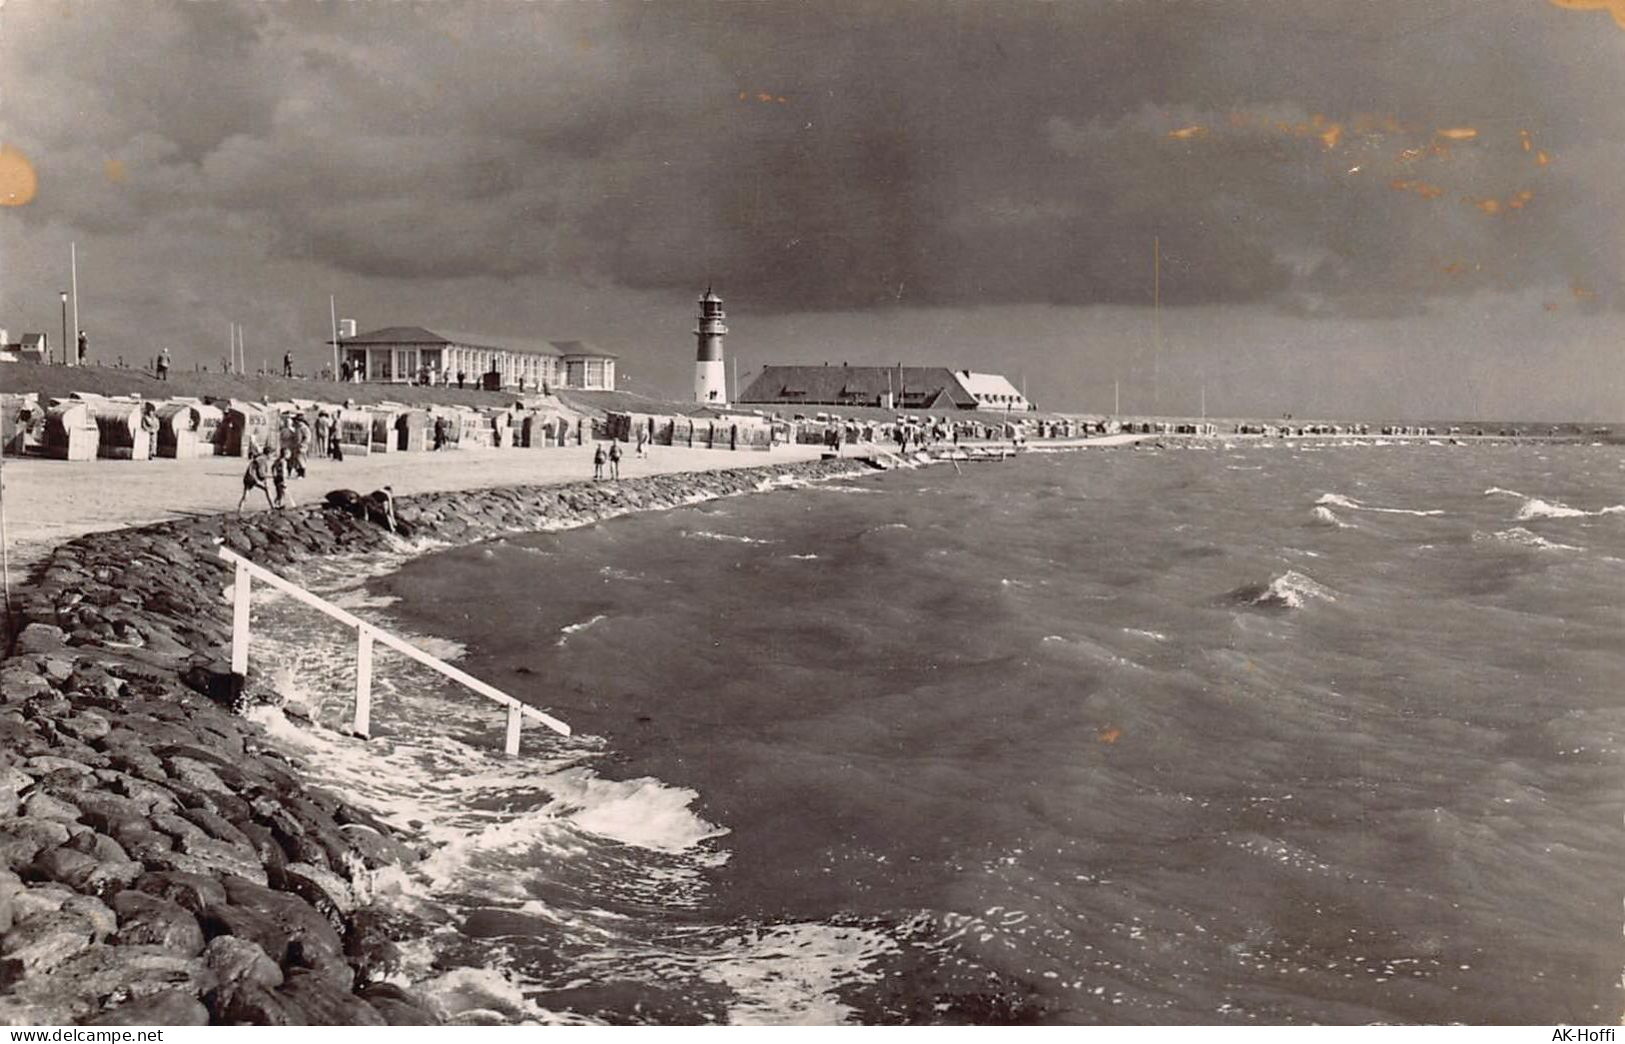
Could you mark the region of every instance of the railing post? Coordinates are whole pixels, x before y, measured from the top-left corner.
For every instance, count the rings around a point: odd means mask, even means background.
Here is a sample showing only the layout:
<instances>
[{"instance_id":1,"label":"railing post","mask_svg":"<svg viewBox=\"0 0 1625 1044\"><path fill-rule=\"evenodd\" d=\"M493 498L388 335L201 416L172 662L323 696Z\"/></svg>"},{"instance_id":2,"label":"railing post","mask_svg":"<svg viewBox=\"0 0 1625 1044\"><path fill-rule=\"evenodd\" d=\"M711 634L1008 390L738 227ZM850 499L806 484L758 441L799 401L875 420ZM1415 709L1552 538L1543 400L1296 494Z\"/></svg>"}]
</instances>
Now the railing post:
<instances>
[{"instance_id":1,"label":"railing post","mask_svg":"<svg viewBox=\"0 0 1625 1044\"><path fill-rule=\"evenodd\" d=\"M358 627L358 652L356 682L356 699L353 728L355 734L364 737L370 737L370 708L372 679L373 637L369 627Z\"/></svg>"},{"instance_id":2,"label":"railing post","mask_svg":"<svg viewBox=\"0 0 1625 1044\"><path fill-rule=\"evenodd\" d=\"M238 561L235 566L234 581L234 609L231 668L234 674L245 676L247 671L250 630L250 593L251 575L246 562Z\"/></svg>"},{"instance_id":3,"label":"railing post","mask_svg":"<svg viewBox=\"0 0 1625 1044\"><path fill-rule=\"evenodd\" d=\"M505 753L509 756L515 756L519 753L522 713L520 705L516 702L508 704L508 716L505 749Z\"/></svg>"}]
</instances>

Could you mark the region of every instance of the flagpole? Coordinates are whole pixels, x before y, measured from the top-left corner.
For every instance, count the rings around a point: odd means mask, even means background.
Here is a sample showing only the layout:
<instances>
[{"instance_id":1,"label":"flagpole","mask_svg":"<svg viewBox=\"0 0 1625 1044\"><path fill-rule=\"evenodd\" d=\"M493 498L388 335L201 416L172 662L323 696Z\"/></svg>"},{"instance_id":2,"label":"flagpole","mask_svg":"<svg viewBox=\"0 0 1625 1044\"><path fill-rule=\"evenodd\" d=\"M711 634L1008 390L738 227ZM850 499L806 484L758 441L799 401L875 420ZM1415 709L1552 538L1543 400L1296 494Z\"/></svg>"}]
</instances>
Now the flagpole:
<instances>
[{"instance_id":1,"label":"flagpole","mask_svg":"<svg viewBox=\"0 0 1625 1044\"><path fill-rule=\"evenodd\" d=\"M1160 237L1154 237L1154 347L1153 370L1153 413L1160 413L1160 355L1162 344L1160 320Z\"/></svg>"},{"instance_id":2,"label":"flagpole","mask_svg":"<svg viewBox=\"0 0 1625 1044\"><path fill-rule=\"evenodd\" d=\"M330 294L330 315L332 335L332 377L335 382L339 380L340 365L338 341L338 331L336 323L336 299L335 295Z\"/></svg>"},{"instance_id":3,"label":"flagpole","mask_svg":"<svg viewBox=\"0 0 1625 1044\"><path fill-rule=\"evenodd\" d=\"M80 326L80 319L78 305L76 251L76 242L70 242L70 255L73 325L73 330L71 340L74 362L76 366L83 361L79 358L77 349ZM68 345L64 345L64 352L70 350Z\"/></svg>"}]
</instances>

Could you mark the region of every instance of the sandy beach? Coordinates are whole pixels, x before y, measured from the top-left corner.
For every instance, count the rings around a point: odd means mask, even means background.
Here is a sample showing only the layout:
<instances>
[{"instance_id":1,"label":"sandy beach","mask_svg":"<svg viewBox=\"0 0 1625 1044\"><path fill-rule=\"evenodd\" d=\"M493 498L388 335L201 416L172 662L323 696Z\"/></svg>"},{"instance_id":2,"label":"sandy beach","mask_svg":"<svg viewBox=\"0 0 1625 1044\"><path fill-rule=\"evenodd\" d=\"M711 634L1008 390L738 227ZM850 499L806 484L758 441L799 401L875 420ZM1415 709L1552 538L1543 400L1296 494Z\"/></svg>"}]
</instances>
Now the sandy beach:
<instances>
[{"instance_id":1,"label":"sandy beach","mask_svg":"<svg viewBox=\"0 0 1625 1044\"><path fill-rule=\"evenodd\" d=\"M22 582L16 568L37 562L52 546L82 534L234 509L242 490L241 477L247 462L237 457L179 460L69 462L31 458L7 458L3 470L6 532L14 585ZM591 477L594 445L545 450L473 449L434 453L392 453L310 463L308 476L289 487L297 504L313 503L331 489L350 488L364 493L388 484L397 495L516 485L554 484ZM770 452L737 452L658 446L643 460L628 452L620 465L625 478L680 472L730 469L819 458L823 449L817 446L781 446ZM244 514L267 510L265 496L255 491L244 504Z\"/></svg>"}]
</instances>

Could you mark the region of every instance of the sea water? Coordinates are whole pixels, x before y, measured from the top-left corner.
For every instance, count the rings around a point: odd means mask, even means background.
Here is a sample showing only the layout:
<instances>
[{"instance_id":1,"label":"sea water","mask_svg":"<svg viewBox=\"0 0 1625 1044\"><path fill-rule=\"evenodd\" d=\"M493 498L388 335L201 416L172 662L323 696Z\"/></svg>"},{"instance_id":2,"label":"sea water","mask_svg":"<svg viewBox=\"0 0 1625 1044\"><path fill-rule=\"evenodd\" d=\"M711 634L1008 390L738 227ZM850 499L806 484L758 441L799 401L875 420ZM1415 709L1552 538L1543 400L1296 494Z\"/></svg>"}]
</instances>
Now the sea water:
<instances>
[{"instance_id":1,"label":"sea water","mask_svg":"<svg viewBox=\"0 0 1625 1044\"><path fill-rule=\"evenodd\" d=\"M1301 447L1221 443L1204 450L1095 450L877 475L400 558L362 585L312 573L364 615L419 637L472 673L572 723L569 740L528 725L520 758L503 758L501 709L381 652L371 743L346 738L354 637L282 602L255 613L276 638L267 660L289 707L260 715L321 781L346 792L434 846L426 862L379 889L439 927L412 948L412 975L463 1021L1148 1023L1612 1022L1621 1016L1625 682L1625 470L1617 447Z\"/></svg>"}]
</instances>

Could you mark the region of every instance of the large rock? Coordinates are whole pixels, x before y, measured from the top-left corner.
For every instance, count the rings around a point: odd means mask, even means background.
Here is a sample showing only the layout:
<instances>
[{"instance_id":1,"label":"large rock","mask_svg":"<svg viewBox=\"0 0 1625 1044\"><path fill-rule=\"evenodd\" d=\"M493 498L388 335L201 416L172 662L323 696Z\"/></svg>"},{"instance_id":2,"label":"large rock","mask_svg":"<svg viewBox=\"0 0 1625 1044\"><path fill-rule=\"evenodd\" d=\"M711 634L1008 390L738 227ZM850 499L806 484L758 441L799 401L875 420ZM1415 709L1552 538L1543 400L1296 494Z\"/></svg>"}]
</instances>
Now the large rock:
<instances>
[{"instance_id":1,"label":"large rock","mask_svg":"<svg viewBox=\"0 0 1625 1044\"><path fill-rule=\"evenodd\" d=\"M136 889L174 902L195 916L203 914L210 906L222 906L229 902L223 885L214 877L177 871L156 871L144 874L133 884Z\"/></svg>"},{"instance_id":2,"label":"large rock","mask_svg":"<svg viewBox=\"0 0 1625 1044\"><path fill-rule=\"evenodd\" d=\"M413 915L389 908L374 906L355 911L347 922L345 936L345 953L356 969L358 980L364 983L375 982L396 976L401 970L402 955L397 942L420 938L428 933L427 925Z\"/></svg>"},{"instance_id":3,"label":"large rock","mask_svg":"<svg viewBox=\"0 0 1625 1044\"><path fill-rule=\"evenodd\" d=\"M207 906L200 918L205 933L212 939L219 936L230 936L255 944L279 965L288 957L289 933L275 919L263 912L246 906L224 903Z\"/></svg>"},{"instance_id":4,"label":"large rock","mask_svg":"<svg viewBox=\"0 0 1625 1044\"><path fill-rule=\"evenodd\" d=\"M111 793L104 790L86 792L76 800L81 820L102 833L112 834L112 826L121 821L144 818L153 808L153 803Z\"/></svg>"},{"instance_id":5,"label":"large rock","mask_svg":"<svg viewBox=\"0 0 1625 1044\"><path fill-rule=\"evenodd\" d=\"M67 772L77 775L93 777L94 770L92 766L83 762L68 758L51 755L40 755L27 758L20 768L37 779L58 772Z\"/></svg>"},{"instance_id":6,"label":"large rock","mask_svg":"<svg viewBox=\"0 0 1625 1044\"><path fill-rule=\"evenodd\" d=\"M358 905L353 891L348 882L326 869L300 863L291 863L285 867L283 889L303 899L326 918L339 931L343 931L345 915L356 909Z\"/></svg>"},{"instance_id":7,"label":"large rock","mask_svg":"<svg viewBox=\"0 0 1625 1044\"><path fill-rule=\"evenodd\" d=\"M357 993L370 1005L392 1026L438 1025L442 1021L423 1000L390 983L374 983L361 988Z\"/></svg>"},{"instance_id":8,"label":"large rock","mask_svg":"<svg viewBox=\"0 0 1625 1044\"><path fill-rule=\"evenodd\" d=\"M66 648L67 634L60 628L38 622L27 624L17 638L14 648L16 653L49 653Z\"/></svg>"},{"instance_id":9,"label":"large rock","mask_svg":"<svg viewBox=\"0 0 1625 1044\"><path fill-rule=\"evenodd\" d=\"M284 882L285 868L288 862L287 855L269 828L245 818L233 824L249 841L259 862L265 869L267 883L273 887L281 887Z\"/></svg>"},{"instance_id":10,"label":"large rock","mask_svg":"<svg viewBox=\"0 0 1625 1044\"><path fill-rule=\"evenodd\" d=\"M186 809L182 814L185 819L202 829L211 837L219 841L246 849L253 849L254 845L250 839L227 819L215 812L205 808Z\"/></svg>"},{"instance_id":11,"label":"large rock","mask_svg":"<svg viewBox=\"0 0 1625 1044\"><path fill-rule=\"evenodd\" d=\"M35 819L23 817L0 819L0 868L15 868L27 866L44 850L66 844L70 837L66 825L60 821Z\"/></svg>"},{"instance_id":12,"label":"large rock","mask_svg":"<svg viewBox=\"0 0 1625 1044\"><path fill-rule=\"evenodd\" d=\"M22 874L27 879L59 882L74 887L74 881L86 876L98 866L96 858L65 845L42 851Z\"/></svg>"},{"instance_id":13,"label":"large rock","mask_svg":"<svg viewBox=\"0 0 1625 1044\"><path fill-rule=\"evenodd\" d=\"M209 1012L191 989L169 989L142 997L131 999L88 1021L87 1025L120 1026L204 1026L209 1024Z\"/></svg>"},{"instance_id":14,"label":"large rock","mask_svg":"<svg viewBox=\"0 0 1625 1044\"><path fill-rule=\"evenodd\" d=\"M265 881L265 871L254 850L248 843L230 844L205 835L191 835L176 839L176 849L188 856L203 861L223 874L242 876L258 881Z\"/></svg>"},{"instance_id":15,"label":"large rock","mask_svg":"<svg viewBox=\"0 0 1625 1044\"><path fill-rule=\"evenodd\" d=\"M111 730L108 720L104 715L93 710L83 709L57 722L57 729L85 743L91 743L105 737Z\"/></svg>"},{"instance_id":16,"label":"large rock","mask_svg":"<svg viewBox=\"0 0 1625 1044\"><path fill-rule=\"evenodd\" d=\"M149 867L194 872L212 876L237 875L265 883L265 869L250 845L234 846L215 840L202 828L180 815L155 812L150 818L154 827L174 839L175 851L170 853L154 853L144 860Z\"/></svg>"},{"instance_id":17,"label":"large rock","mask_svg":"<svg viewBox=\"0 0 1625 1044\"><path fill-rule=\"evenodd\" d=\"M278 993L286 1004L300 1013L299 1024L314 1025L342 1025L383 1026L387 1024L381 1015L364 1000L347 990L337 988L310 971L299 970L291 973Z\"/></svg>"},{"instance_id":18,"label":"large rock","mask_svg":"<svg viewBox=\"0 0 1625 1044\"><path fill-rule=\"evenodd\" d=\"M207 996L212 1016L217 1023L228 1025L282 1026L308 1024L297 1006L284 1001L280 993L252 982L245 982L233 988L219 990Z\"/></svg>"},{"instance_id":19,"label":"large rock","mask_svg":"<svg viewBox=\"0 0 1625 1044\"><path fill-rule=\"evenodd\" d=\"M129 886L143 871L142 865L126 859L112 858L102 859L71 847L76 843L71 840L69 844L42 852L23 872L23 876L36 880L57 881L78 891L100 896L109 895Z\"/></svg>"},{"instance_id":20,"label":"large rock","mask_svg":"<svg viewBox=\"0 0 1625 1044\"><path fill-rule=\"evenodd\" d=\"M173 851L174 843L169 836L159 832L144 818L118 821L111 826L112 835L125 849L132 859L145 866L156 863L167 857Z\"/></svg>"},{"instance_id":21,"label":"large rock","mask_svg":"<svg viewBox=\"0 0 1625 1044\"><path fill-rule=\"evenodd\" d=\"M42 791L35 791L22 800L23 813L31 819L57 820L66 823L78 822L81 817L81 810L73 804Z\"/></svg>"},{"instance_id":22,"label":"large rock","mask_svg":"<svg viewBox=\"0 0 1625 1044\"><path fill-rule=\"evenodd\" d=\"M232 795L233 791L221 778L214 768L204 762L194 758L177 756L165 759L165 767L171 778L192 788L214 794Z\"/></svg>"},{"instance_id":23,"label":"large rock","mask_svg":"<svg viewBox=\"0 0 1625 1044\"><path fill-rule=\"evenodd\" d=\"M122 945L156 945L183 956L194 956L204 949L203 932L195 917L177 904L154 895L127 889L113 898L112 906L118 918L116 941Z\"/></svg>"},{"instance_id":24,"label":"large rock","mask_svg":"<svg viewBox=\"0 0 1625 1044\"><path fill-rule=\"evenodd\" d=\"M93 941L100 942L113 934L117 927L117 919L113 910L98 898L88 895L73 895L65 900L60 908L62 912L83 917L91 925Z\"/></svg>"},{"instance_id":25,"label":"large rock","mask_svg":"<svg viewBox=\"0 0 1625 1044\"><path fill-rule=\"evenodd\" d=\"M121 845L111 837L92 828L73 837L66 846L75 850L86 853L101 862L129 862L129 855Z\"/></svg>"},{"instance_id":26,"label":"large rock","mask_svg":"<svg viewBox=\"0 0 1625 1044\"><path fill-rule=\"evenodd\" d=\"M83 915L60 911L31 919L0 937L0 987L27 977L41 976L88 949L92 944L95 926Z\"/></svg>"},{"instance_id":27,"label":"large rock","mask_svg":"<svg viewBox=\"0 0 1625 1044\"><path fill-rule=\"evenodd\" d=\"M59 883L27 885L12 893L13 925L21 924L36 916L58 912L66 902L77 894L71 889Z\"/></svg>"},{"instance_id":28,"label":"large rock","mask_svg":"<svg viewBox=\"0 0 1625 1044\"><path fill-rule=\"evenodd\" d=\"M146 749L137 733L119 726L98 745L108 755L111 768L158 786L164 784L168 778L163 769L161 760ZM120 792L132 798L136 796L120 786ZM172 805L174 800L171 794L169 800Z\"/></svg>"},{"instance_id":29,"label":"large rock","mask_svg":"<svg viewBox=\"0 0 1625 1044\"><path fill-rule=\"evenodd\" d=\"M152 946L97 946L86 949L57 965L51 977L31 977L15 990L25 997L31 994L54 997L67 1004L73 1021L83 1021L97 1014L107 1005L116 1005L180 989L194 998L215 986L214 976L200 959L181 957Z\"/></svg>"},{"instance_id":30,"label":"large rock","mask_svg":"<svg viewBox=\"0 0 1625 1044\"><path fill-rule=\"evenodd\" d=\"M232 906L251 908L269 916L297 951L290 956L312 966L319 955L342 957L344 949L342 939L327 920L306 902L291 894L274 890L238 877L228 877L223 881Z\"/></svg>"},{"instance_id":31,"label":"large rock","mask_svg":"<svg viewBox=\"0 0 1625 1044\"><path fill-rule=\"evenodd\" d=\"M357 823L344 824L340 829L344 839L360 857L368 869L379 869L390 866L407 866L417 861L417 853L392 835L369 825Z\"/></svg>"},{"instance_id":32,"label":"large rock","mask_svg":"<svg viewBox=\"0 0 1625 1044\"><path fill-rule=\"evenodd\" d=\"M38 672L26 666L7 663L0 671L0 700L9 703L18 703L45 696L53 691L47 678Z\"/></svg>"},{"instance_id":33,"label":"large rock","mask_svg":"<svg viewBox=\"0 0 1625 1044\"><path fill-rule=\"evenodd\" d=\"M269 989L280 986L285 978L279 965L269 957L261 947L249 940L234 936L223 935L210 940L204 954L205 962L215 974L221 990L232 989L246 983Z\"/></svg>"}]
</instances>

